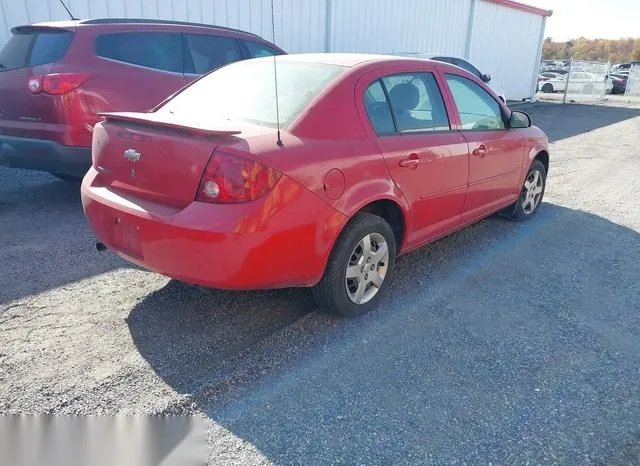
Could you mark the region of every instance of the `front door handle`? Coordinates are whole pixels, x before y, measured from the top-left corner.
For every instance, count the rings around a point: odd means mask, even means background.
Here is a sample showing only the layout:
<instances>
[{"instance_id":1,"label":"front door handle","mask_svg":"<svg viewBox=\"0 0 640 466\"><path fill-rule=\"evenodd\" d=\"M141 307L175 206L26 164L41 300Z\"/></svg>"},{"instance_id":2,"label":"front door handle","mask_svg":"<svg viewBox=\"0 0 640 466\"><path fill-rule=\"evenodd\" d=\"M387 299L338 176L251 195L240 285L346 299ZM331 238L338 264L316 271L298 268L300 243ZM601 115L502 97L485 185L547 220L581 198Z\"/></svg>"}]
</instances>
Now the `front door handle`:
<instances>
[{"instance_id":1,"label":"front door handle","mask_svg":"<svg viewBox=\"0 0 640 466\"><path fill-rule=\"evenodd\" d=\"M404 159L399 162L399 166L401 167L408 168L416 168L419 163L419 159Z\"/></svg>"},{"instance_id":2,"label":"front door handle","mask_svg":"<svg viewBox=\"0 0 640 466\"><path fill-rule=\"evenodd\" d=\"M476 156L484 157L486 155L487 151L486 147L484 144L480 144L477 148L473 150L472 154Z\"/></svg>"},{"instance_id":3,"label":"front door handle","mask_svg":"<svg viewBox=\"0 0 640 466\"><path fill-rule=\"evenodd\" d=\"M401 167L406 168L415 169L420 162L419 158L417 154L411 153L407 159L400 160L399 165Z\"/></svg>"}]
</instances>

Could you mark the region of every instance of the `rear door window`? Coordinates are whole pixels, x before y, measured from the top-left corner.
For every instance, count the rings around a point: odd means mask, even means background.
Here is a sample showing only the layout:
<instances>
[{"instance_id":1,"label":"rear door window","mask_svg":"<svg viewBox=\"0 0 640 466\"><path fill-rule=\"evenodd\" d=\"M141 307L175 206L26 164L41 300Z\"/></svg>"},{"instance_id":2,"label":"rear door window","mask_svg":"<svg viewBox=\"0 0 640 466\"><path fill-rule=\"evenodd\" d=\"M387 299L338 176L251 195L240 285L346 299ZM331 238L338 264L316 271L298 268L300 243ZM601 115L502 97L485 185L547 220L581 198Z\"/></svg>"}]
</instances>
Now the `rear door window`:
<instances>
[{"instance_id":1,"label":"rear door window","mask_svg":"<svg viewBox=\"0 0 640 466\"><path fill-rule=\"evenodd\" d=\"M374 129L378 135L391 134L395 133L395 127L393 118L385 92L379 80L371 84L365 92L365 105L369 118Z\"/></svg>"},{"instance_id":2,"label":"rear door window","mask_svg":"<svg viewBox=\"0 0 640 466\"><path fill-rule=\"evenodd\" d=\"M281 53L272 48L262 44L250 41L246 41L242 40L247 49L248 53L251 58L265 57L266 56L280 55Z\"/></svg>"},{"instance_id":3,"label":"rear door window","mask_svg":"<svg viewBox=\"0 0 640 466\"><path fill-rule=\"evenodd\" d=\"M36 66L55 62L62 58L66 52L73 38L73 33L68 31L53 31L49 32L36 32L18 33L13 35L5 46L0 52L0 71L22 68L29 66Z\"/></svg>"},{"instance_id":4,"label":"rear door window","mask_svg":"<svg viewBox=\"0 0 640 466\"><path fill-rule=\"evenodd\" d=\"M100 36L96 39L95 52L97 56L130 64L163 71L178 73L183 73L183 48L181 34L175 33L149 31L144 32L111 33Z\"/></svg>"},{"instance_id":5,"label":"rear door window","mask_svg":"<svg viewBox=\"0 0 640 466\"><path fill-rule=\"evenodd\" d=\"M204 74L212 70L233 62L241 60L242 56L238 43L236 39L222 36L206 35L185 34L186 55L185 73L192 74Z\"/></svg>"},{"instance_id":6,"label":"rear door window","mask_svg":"<svg viewBox=\"0 0 640 466\"><path fill-rule=\"evenodd\" d=\"M436 131L444 131L451 130L443 98L432 73L412 73L388 76L382 79L388 95L398 132L402 133L411 132Z\"/></svg>"}]
</instances>

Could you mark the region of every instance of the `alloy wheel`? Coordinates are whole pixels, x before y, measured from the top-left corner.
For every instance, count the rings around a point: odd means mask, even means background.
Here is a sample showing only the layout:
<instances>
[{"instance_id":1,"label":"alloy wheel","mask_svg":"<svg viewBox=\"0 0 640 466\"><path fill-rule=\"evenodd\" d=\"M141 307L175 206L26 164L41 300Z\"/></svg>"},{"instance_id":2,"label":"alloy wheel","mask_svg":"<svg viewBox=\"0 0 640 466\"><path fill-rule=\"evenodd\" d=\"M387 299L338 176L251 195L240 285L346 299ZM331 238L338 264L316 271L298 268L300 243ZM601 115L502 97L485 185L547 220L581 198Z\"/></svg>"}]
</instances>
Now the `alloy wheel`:
<instances>
[{"instance_id":1,"label":"alloy wheel","mask_svg":"<svg viewBox=\"0 0 640 466\"><path fill-rule=\"evenodd\" d=\"M528 215L532 213L537 207L541 200L544 187L544 180L542 174L537 170L533 170L528 176L524 183L521 196L521 204L523 212Z\"/></svg>"},{"instance_id":2,"label":"alloy wheel","mask_svg":"<svg viewBox=\"0 0 640 466\"><path fill-rule=\"evenodd\" d=\"M371 300L379 291L382 286L387 273L389 262L389 251L387 243L384 237L378 233L370 233L363 237L352 251L349 262L346 269L345 280L345 285L348 297L354 304L364 304Z\"/></svg>"}]
</instances>

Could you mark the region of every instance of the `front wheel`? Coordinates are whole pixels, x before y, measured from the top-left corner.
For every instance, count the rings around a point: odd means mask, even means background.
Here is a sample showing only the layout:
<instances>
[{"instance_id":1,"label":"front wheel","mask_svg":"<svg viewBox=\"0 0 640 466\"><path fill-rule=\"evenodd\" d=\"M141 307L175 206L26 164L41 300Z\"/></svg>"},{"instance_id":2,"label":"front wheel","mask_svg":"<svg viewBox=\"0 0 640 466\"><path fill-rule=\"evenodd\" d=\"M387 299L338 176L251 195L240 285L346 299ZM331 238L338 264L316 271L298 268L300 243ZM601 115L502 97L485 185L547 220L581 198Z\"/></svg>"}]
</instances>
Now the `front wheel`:
<instances>
[{"instance_id":1,"label":"front wheel","mask_svg":"<svg viewBox=\"0 0 640 466\"><path fill-rule=\"evenodd\" d=\"M391 278L395 266L396 244L393 232L389 224L379 216L367 213L358 213L346 226L334 246L322 279L312 290L314 297L319 305L329 312L347 317L355 317L369 311L375 306Z\"/></svg>"},{"instance_id":2,"label":"front wheel","mask_svg":"<svg viewBox=\"0 0 640 466\"><path fill-rule=\"evenodd\" d=\"M546 170L542 162L538 160L534 160L529 169L522 187L520 197L513 205L506 209L506 215L511 218L518 221L528 220L536 214L542 201L546 186Z\"/></svg>"},{"instance_id":3,"label":"front wheel","mask_svg":"<svg viewBox=\"0 0 640 466\"><path fill-rule=\"evenodd\" d=\"M547 93L553 93L554 91L553 85L550 83L544 83L542 87L542 92Z\"/></svg>"}]
</instances>

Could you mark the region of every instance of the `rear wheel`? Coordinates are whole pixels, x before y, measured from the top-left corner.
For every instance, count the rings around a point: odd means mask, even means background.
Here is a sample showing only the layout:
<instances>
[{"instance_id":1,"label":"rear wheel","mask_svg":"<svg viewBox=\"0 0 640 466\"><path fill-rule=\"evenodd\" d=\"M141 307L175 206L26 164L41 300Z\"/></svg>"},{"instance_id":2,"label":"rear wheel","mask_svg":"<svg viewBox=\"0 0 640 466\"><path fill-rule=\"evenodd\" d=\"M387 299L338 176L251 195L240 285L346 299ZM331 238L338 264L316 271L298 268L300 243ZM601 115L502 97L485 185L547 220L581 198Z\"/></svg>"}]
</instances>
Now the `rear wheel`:
<instances>
[{"instance_id":1,"label":"rear wheel","mask_svg":"<svg viewBox=\"0 0 640 466\"><path fill-rule=\"evenodd\" d=\"M389 224L380 217L367 213L359 213L347 225L336 242L322 279L312 290L315 299L322 308L332 313L348 317L354 317L369 311L375 306L391 278L395 264L396 246L394 234Z\"/></svg>"},{"instance_id":2,"label":"rear wheel","mask_svg":"<svg viewBox=\"0 0 640 466\"><path fill-rule=\"evenodd\" d=\"M593 84L586 84L583 88L583 94L592 94L594 89L594 88Z\"/></svg>"},{"instance_id":3,"label":"rear wheel","mask_svg":"<svg viewBox=\"0 0 640 466\"><path fill-rule=\"evenodd\" d=\"M52 175L61 180L70 183L80 183L82 179L82 178L69 175L53 173L51 173Z\"/></svg>"},{"instance_id":4,"label":"rear wheel","mask_svg":"<svg viewBox=\"0 0 640 466\"><path fill-rule=\"evenodd\" d=\"M553 85L550 83L544 83L542 87L542 92L547 93L553 93L554 89L553 90Z\"/></svg>"},{"instance_id":5,"label":"rear wheel","mask_svg":"<svg viewBox=\"0 0 640 466\"><path fill-rule=\"evenodd\" d=\"M506 216L518 221L523 221L532 218L538 211L543 198L546 186L546 171L543 163L539 160L534 160L529 169L522 187L519 199L511 206L503 211Z\"/></svg>"}]
</instances>

